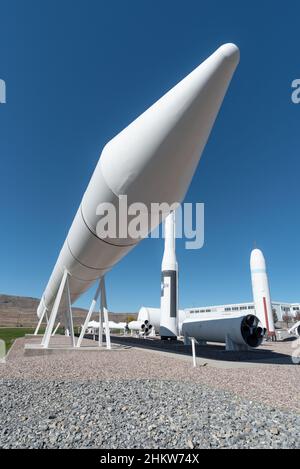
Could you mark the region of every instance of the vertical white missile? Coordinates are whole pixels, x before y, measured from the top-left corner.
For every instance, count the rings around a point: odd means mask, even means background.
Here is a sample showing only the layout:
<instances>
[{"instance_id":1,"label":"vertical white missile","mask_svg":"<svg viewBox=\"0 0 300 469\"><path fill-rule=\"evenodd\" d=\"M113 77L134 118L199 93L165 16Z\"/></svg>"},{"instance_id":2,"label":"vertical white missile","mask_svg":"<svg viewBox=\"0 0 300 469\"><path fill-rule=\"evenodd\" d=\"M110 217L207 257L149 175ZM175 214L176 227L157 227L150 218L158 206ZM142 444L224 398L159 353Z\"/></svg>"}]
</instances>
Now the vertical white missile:
<instances>
[{"instance_id":1,"label":"vertical white missile","mask_svg":"<svg viewBox=\"0 0 300 469\"><path fill-rule=\"evenodd\" d=\"M165 220L165 242L164 253L162 262L161 293L161 306L160 329L160 335L162 339L176 339L178 334L177 314L178 306L178 266L176 258L175 245L176 241L175 224L175 213L174 211L169 214Z\"/></svg>"},{"instance_id":2,"label":"vertical white missile","mask_svg":"<svg viewBox=\"0 0 300 469\"><path fill-rule=\"evenodd\" d=\"M269 284L268 279L265 259L262 251L258 249L254 249L251 254L250 263L253 297L256 314L267 331L269 337L275 336L275 329L270 294Z\"/></svg>"}]
</instances>

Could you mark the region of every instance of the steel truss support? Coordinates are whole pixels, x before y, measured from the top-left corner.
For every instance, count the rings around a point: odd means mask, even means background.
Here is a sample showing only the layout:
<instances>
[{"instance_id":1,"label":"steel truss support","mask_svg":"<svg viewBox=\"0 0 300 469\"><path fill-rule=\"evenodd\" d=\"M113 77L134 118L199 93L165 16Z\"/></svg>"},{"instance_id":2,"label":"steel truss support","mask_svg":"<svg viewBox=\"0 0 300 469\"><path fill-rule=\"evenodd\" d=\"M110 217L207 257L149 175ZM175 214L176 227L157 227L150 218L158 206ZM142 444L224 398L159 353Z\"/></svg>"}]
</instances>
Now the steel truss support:
<instances>
[{"instance_id":1,"label":"steel truss support","mask_svg":"<svg viewBox=\"0 0 300 469\"><path fill-rule=\"evenodd\" d=\"M58 322L58 323L52 334L52 336L56 336L55 335L57 331L60 326L60 322Z\"/></svg>"},{"instance_id":2,"label":"steel truss support","mask_svg":"<svg viewBox=\"0 0 300 469\"><path fill-rule=\"evenodd\" d=\"M106 339L106 345L107 349L111 349L110 331L107 304L106 289L105 284L105 280L104 276L103 276L100 281L101 291L101 298L100 313L99 315L101 319L99 322L100 322L99 326L99 346L100 344L100 338L102 343L102 331L103 333L102 320L103 316L104 316L104 320Z\"/></svg>"},{"instance_id":3,"label":"steel truss support","mask_svg":"<svg viewBox=\"0 0 300 469\"><path fill-rule=\"evenodd\" d=\"M71 342L72 346L75 347L75 338L74 333L72 312L70 295L69 284L69 275L67 271L65 271L57 294L54 303L42 341L42 345L44 348L48 348L53 331L59 308L63 298L64 293L66 296L66 312L65 310L66 325L69 329Z\"/></svg>"},{"instance_id":4,"label":"steel truss support","mask_svg":"<svg viewBox=\"0 0 300 469\"><path fill-rule=\"evenodd\" d=\"M97 289L87 315L78 340L76 345L75 340L72 310L69 285L69 275L67 271L65 271L49 317L48 319L46 307L36 327L35 335L37 335L43 320L46 315L47 325L41 344L46 350L49 346L51 338L55 335L60 324L55 325L59 309L65 294L64 309L64 319L66 330L71 341L71 346L79 348L80 347L92 315L95 311L99 297L101 298L99 312L99 328L98 339L99 347L103 346L103 329L105 329L106 347L107 349L111 349L111 344L109 323L106 292L105 281L104 276L100 279Z\"/></svg>"},{"instance_id":5,"label":"steel truss support","mask_svg":"<svg viewBox=\"0 0 300 469\"><path fill-rule=\"evenodd\" d=\"M99 281L97 289L90 307L88 312L77 343L76 347L80 347L85 334L92 315L95 311L99 297L101 298L100 302L99 317L99 323L98 342L100 348L103 344L103 316L104 318L105 329L106 337L106 345L107 349L111 349L111 345L109 324L108 315L106 294L105 281L103 276Z\"/></svg>"},{"instance_id":6,"label":"steel truss support","mask_svg":"<svg viewBox=\"0 0 300 469\"><path fill-rule=\"evenodd\" d=\"M38 333L44 318L46 314L46 309L45 307L42 315L38 322L37 326L35 330L34 335L38 335Z\"/></svg>"},{"instance_id":7,"label":"steel truss support","mask_svg":"<svg viewBox=\"0 0 300 469\"><path fill-rule=\"evenodd\" d=\"M80 347L88 326L88 324L90 321L91 317L95 310L100 293L101 286L100 283L100 281L92 302L91 304L88 312L78 340L77 343L77 347Z\"/></svg>"}]
</instances>

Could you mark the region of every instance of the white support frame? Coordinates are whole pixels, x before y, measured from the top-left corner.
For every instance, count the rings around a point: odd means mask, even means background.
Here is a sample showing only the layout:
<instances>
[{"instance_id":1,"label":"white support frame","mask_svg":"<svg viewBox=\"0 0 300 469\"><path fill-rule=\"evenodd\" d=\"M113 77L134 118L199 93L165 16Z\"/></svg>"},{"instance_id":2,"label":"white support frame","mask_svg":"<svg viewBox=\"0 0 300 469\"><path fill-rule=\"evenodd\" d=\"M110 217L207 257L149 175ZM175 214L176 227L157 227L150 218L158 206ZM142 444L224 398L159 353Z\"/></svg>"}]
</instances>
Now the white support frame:
<instances>
[{"instance_id":1,"label":"white support frame","mask_svg":"<svg viewBox=\"0 0 300 469\"><path fill-rule=\"evenodd\" d=\"M100 293L101 286L99 281L99 284L97 288L97 289L87 315L78 340L77 343L76 347L80 347L87 328L88 324L90 321L91 317L95 310Z\"/></svg>"},{"instance_id":2,"label":"white support frame","mask_svg":"<svg viewBox=\"0 0 300 469\"><path fill-rule=\"evenodd\" d=\"M101 342L102 340L102 314L103 312L105 326L106 342L106 347L107 349L111 349L111 342L110 335L109 322L107 304L107 303L105 281L104 275L100 280L101 292L101 301L100 312L101 320L99 326L99 342L100 340L100 335L101 337Z\"/></svg>"},{"instance_id":3,"label":"white support frame","mask_svg":"<svg viewBox=\"0 0 300 469\"><path fill-rule=\"evenodd\" d=\"M41 344L46 350L49 346L50 341L53 331L59 308L64 292L66 293L67 307L66 316L67 320L66 321L69 327L70 333L71 342L73 347L75 346L75 339L73 325L72 311L70 299L69 283L68 282L69 272L65 271L57 294L54 303L48 322Z\"/></svg>"},{"instance_id":4,"label":"white support frame","mask_svg":"<svg viewBox=\"0 0 300 469\"><path fill-rule=\"evenodd\" d=\"M196 342L194 338L193 337L189 340L191 340L192 348L193 365L193 367L196 367L196 357L195 342Z\"/></svg>"},{"instance_id":5,"label":"white support frame","mask_svg":"<svg viewBox=\"0 0 300 469\"><path fill-rule=\"evenodd\" d=\"M66 295L67 309L65 313L66 319L67 324L70 335L72 347L76 346L74 330L73 317L72 311L71 300L69 284L68 277L69 277L67 274L66 287Z\"/></svg>"},{"instance_id":6,"label":"white support frame","mask_svg":"<svg viewBox=\"0 0 300 469\"><path fill-rule=\"evenodd\" d=\"M225 346L225 350L228 351L248 351L252 348L245 344L238 344L232 340L232 338L228 335L226 335Z\"/></svg>"},{"instance_id":7,"label":"white support frame","mask_svg":"<svg viewBox=\"0 0 300 469\"><path fill-rule=\"evenodd\" d=\"M98 346L101 347L103 346L103 319L102 302L102 298L101 301L99 311L99 322L98 339ZM102 289L101 280L99 284L100 288L100 292Z\"/></svg>"},{"instance_id":8,"label":"white support frame","mask_svg":"<svg viewBox=\"0 0 300 469\"><path fill-rule=\"evenodd\" d=\"M55 336L56 333L60 325L60 322L58 322L58 323L52 334L52 337Z\"/></svg>"},{"instance_id":9,"label":"white support frame","mask_svg":"<svg viewBox=\"0 0 300 469\"><path fill-rule=\"evenodd\" d=\"M192 337L187 336L189 335L184 334L184 345L191 345L192 353L192 357L193 365L194 369L197 365L196 356L196 346L195 348L196 343L196 339Z\"/></svg>"},{"instance_id":10,"label":"white support frame","mask_svg":"<svg viewBox=\"0 0 300 469\"><path fill-rule=\"evenodd\" d=\"M111 344L108 313L105 282L104 276L100 278L98 286L92 302L89 309L76 346L78 348L80 348L89 323L92 315L96 308L97 302L100 296L99 320L98 343L99 347L103 347L103 317L104 319L106 339L106 348L111 350Z\"/></svg>"},{"instance_id":11,"label":"white support frame","mask_svg":"<svg viewBox=\"0 0 300 469\"><path fill-rule=\"evenodd\" d=\"M44 308L43 313L41 317L42 318L40 318L34 333L35 336L39 334L38 333L44 318L47 310L45 309L47 308ZM47 323L48 321L47 317L46 315Z\"/></svg>"},{"instance_id":12,"label":"white support frame","mask_svg":"<svg viewBox=\"0 0 300 469\"><path fill-rule=\"evenodd\" d=\"M105 281L104 276L100 278L98 286L88 312L76 345L74 330L69 283L69 273L65 271L58 290L49 318L47 316L47 310L45 308L37 326L35 333L36 336L37 334L45 314L47 319L47 325L41 344L43 348L47 349L50 343L50 339L54 336L60 324L59 322L54 330L54 328L60 306L64 293L66 294L66 309L64 315L66 330L70 332L71 347L80 348L87 328L92 315L95 311L98 299L101 298L99 312L99 326L98 339L99 347L103 347L103 323L105 326L106 344L106 348L110 350L111 348L111 343L106 292Z\"/></svg>"}]
</instances>

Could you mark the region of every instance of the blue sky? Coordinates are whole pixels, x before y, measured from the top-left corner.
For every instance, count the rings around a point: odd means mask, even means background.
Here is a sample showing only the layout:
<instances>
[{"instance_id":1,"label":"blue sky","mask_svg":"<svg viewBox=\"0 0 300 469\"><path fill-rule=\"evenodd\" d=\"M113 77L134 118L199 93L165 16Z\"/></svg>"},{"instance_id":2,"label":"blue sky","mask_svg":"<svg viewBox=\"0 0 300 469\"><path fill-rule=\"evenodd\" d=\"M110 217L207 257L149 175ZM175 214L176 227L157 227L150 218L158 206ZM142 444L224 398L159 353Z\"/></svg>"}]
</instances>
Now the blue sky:
<instances>
[{"instance_id":1,"label":"blue sky","mask_svg":"<svg viewBox=\"0 0 300 469\"><path fill-rule=\"evenodd\" d=\"M104 144L193 69L224 42L236 42L241 50L241 61L186 198L190 202L205 202L205 247L198 251L185 251L183 241L179 241L177 252L180 269L180 304L184 307L251 300L249 257L255 242L264 251L268 264L272 298L286 301L300 301L299 236L300 106L291 103L291 82L300 76L299 35L300 2L253 1L249 2L184 0L129 0L125 1L77 0L0 0L0 77L7 83L7 104L0 106L0 150L1 172L0 197L1 219L0 246L0 292L39 297L42 293L80 201ZM109 308L121 311L137 310L141 305L158 306L160 297L160 269L163 247L162 240L145 240L107 275ZM78 305L88 305L90 294L79 299Z\"/></svg>"}]
</instances>

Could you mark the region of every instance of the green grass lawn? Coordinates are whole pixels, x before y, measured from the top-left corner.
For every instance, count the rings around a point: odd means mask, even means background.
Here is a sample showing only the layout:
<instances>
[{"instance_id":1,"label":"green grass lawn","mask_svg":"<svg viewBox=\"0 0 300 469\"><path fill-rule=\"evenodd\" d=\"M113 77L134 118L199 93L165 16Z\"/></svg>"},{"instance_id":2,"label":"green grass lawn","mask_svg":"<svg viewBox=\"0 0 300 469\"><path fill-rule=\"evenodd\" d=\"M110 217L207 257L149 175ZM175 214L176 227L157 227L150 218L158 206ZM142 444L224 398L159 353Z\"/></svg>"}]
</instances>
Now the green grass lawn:
<instances>
[{"instance_id":1,"label":"green grass lawn","mask_svg":"<svg viewBox=\"0 0 300 469\"><path fill-rule=\"evenodd\" d=\"M27 334L33 334L35 330L35 328L18 327L13 328L5 327L1 328L0 326L0 339L4 340L4 341L6 345L6 352L9 352L8 351L12 345L15 339L22 337L23 337ZM61 327L57 330L57 334L63 334L64 332L62 328ZM39 329L39 334L43 334L45 332L45 328L41 327L40 331Z\"/></svg>"},{"instance_id":2,"label":"green grass lawn","mask_svg":"<svg viewBox=\"0 0 300 469\"><path fill-rule=\"evenodd\" d=\"M15 328L11 328L3 327L5 328L0 328L0 339L4 340L6 345L6 351L8 351L12 345L15 339L18 338L25 336L25 334L33 334L35 329L33 328L25 328L19 327Z\"/></svg>"}]
</instances>

